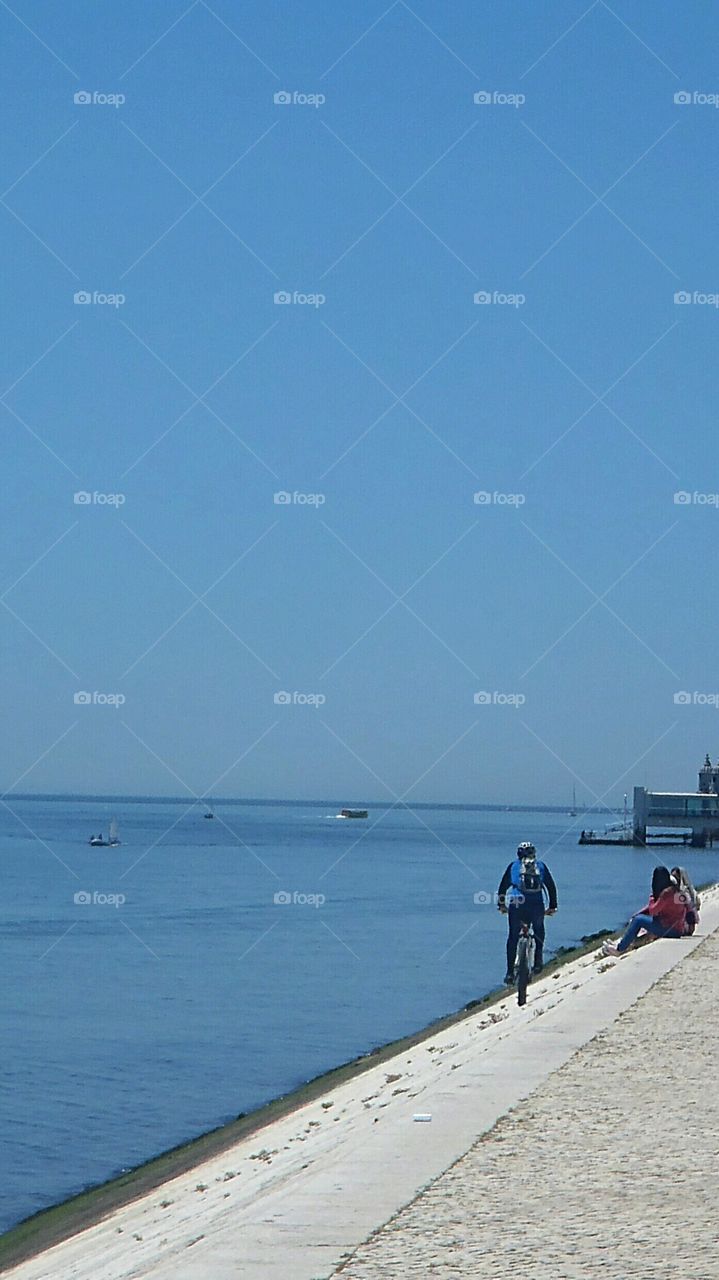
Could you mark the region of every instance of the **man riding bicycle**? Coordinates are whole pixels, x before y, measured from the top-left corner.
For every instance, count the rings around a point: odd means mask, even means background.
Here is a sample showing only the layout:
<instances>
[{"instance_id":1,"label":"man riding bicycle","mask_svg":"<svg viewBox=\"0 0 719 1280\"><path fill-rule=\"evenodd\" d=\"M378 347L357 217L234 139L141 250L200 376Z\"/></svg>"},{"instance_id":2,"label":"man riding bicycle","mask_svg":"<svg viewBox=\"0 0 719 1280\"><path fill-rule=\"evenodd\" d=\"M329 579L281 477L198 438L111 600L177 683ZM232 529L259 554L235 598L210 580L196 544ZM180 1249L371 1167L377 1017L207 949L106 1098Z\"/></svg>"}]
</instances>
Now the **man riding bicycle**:
<instances>
[{"instance_id":1,"label":"man riding bicycle","mask_svg":"<svg viewBox=\"0 0 719 1280\"><path fill-rule=\"evenodd\" d=\"M555 883L545 863L537 859L535 846L529 842L521 842L518 847L516 859L506 868L498 889L498 899L499 911L509 916L509 930L507 942L507 970L504 981L511 985L514 981L514 970L518 940L522 924L532 924L536 947L533 973L538 974L543 966L543 949L545 938L545 895L548 902L547 914L552 915L557 911L557 892Z\"/></svg>"}]
</instances>

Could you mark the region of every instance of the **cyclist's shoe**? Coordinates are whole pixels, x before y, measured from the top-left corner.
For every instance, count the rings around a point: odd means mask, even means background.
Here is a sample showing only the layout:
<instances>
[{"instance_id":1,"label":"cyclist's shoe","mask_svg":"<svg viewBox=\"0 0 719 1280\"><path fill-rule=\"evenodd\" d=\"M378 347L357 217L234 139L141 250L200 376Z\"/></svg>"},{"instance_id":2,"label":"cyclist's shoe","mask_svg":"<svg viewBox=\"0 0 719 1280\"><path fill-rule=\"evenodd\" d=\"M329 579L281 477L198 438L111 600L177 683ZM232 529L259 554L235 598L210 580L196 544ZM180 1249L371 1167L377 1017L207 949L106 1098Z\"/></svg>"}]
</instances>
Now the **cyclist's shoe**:
<instances>
[{"instance_id":1,"label":"cyclist's shoe","mask_svg":"<svg viewBox=\"0 0 719 1280\"><path fill-rule=\"evenodd\" d=\"M535 976L539 975L543 969L543 965L540 961L540 963L535 963L532 971Z\"/></svg>"},{"instance_id":2,"label":"cyclist's shoe","mask_svg":"<svg viewBox=\"0 0 719 1280\"><path fill-rule=\"evenodd\" d=\"M505 985L514 985L514 976L511 972L507 972L504 977L503 981Z\"/></svg>"}]
</instances>

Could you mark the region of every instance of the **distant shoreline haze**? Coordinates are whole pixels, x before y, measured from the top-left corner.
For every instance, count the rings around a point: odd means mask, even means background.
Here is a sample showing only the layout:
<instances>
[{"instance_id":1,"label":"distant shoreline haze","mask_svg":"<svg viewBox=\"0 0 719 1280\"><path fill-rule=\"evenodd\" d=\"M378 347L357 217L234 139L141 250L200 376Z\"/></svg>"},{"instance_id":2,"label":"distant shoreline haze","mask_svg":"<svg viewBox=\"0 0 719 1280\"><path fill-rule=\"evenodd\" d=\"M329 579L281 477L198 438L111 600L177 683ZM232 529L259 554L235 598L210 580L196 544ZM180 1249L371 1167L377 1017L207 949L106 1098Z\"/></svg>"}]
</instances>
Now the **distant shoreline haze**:
<instances>
[{"instance_id":1,"label":"distant shoreline haze","mask_svg":"<svg viewBox=\"0 0 719 1280\"><path fill-rule=\"evenodd\" d=\"M116 805L125 804L152 804L203 805L207 807L230 806L336 808L347 807L348 799L284 799L209 797L205 796L185 797L154 795L123 795L68 793L10 793L6 798L28 801L99 803ZM568 813L568 805L500 803L468 803L396 802L363 799L350 801L354 805L384 811L392 809L493 812ZM620 811L606 806L586 807L577 806L577 814L612 814Z\"/></svg>"}]
</instances>

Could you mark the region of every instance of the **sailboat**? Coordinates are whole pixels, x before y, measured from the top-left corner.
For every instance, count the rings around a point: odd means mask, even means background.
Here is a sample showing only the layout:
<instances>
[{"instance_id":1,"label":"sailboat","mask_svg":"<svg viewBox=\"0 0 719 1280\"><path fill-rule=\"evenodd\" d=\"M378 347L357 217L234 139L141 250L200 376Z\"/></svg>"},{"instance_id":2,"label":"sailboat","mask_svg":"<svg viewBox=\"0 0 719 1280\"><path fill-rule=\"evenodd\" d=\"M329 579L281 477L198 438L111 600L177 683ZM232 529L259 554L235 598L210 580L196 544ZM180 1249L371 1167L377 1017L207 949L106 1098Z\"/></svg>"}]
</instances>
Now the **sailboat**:
<instances>
[{"instance_id":1,"label":"sailboat","mask_svg":"<svg viewBox=\"0 0 719 1280\"><path fill-rule=\"evenodd\" d=\"M577 787L573 786L573 794L572 807L570 811L568 816L573 817L577 817L576 800L576 788Z\"/></svg>"},{"instance_id":2,"label":"sailboat","mask_svg":"<svg viewBox=\"0 0 719 1280\"><path fill-rule=\"evenodd\" d=\"M89 841L90 847L116 847L121 843L118 832L118 824L116 819L113 819L110 824L108 839L104 839L102 835L92 836Z\"/></svg>"},{"instance_id":3,"label":"sailboat","mask_svg":"<svg viewBox=\"0 0 719 1280\"><path fill-rule=\"evenodd\" d=\"M203 815L205 819L214 819L215 815L210 806L209 805L207 811Z\"/></svg>"}]
</instances>

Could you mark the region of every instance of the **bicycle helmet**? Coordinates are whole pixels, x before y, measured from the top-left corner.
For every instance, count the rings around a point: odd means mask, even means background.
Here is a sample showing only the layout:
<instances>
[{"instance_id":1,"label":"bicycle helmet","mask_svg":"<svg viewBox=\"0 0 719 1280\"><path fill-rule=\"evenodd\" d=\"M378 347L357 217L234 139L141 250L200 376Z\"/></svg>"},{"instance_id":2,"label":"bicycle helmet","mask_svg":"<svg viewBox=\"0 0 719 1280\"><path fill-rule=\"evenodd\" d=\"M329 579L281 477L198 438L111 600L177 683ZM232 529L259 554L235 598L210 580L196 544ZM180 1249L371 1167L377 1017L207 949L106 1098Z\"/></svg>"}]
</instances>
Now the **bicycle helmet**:
<instances>
[{"instance_id":1,"label":"bicycle helmet","mask_svg":"<svg viewBox=\"0 0 719 1280\"><path fill-rule=\"evenodd\" d=\"M536 848L531 842L526 841L519 843L517 850L517 855L519 858L534 857L536 854Z\"/></svg>"}]
</instances>

